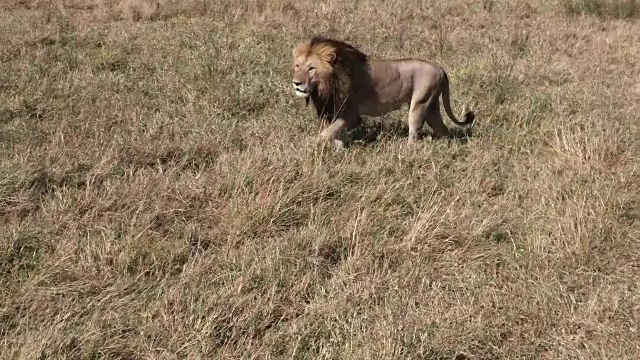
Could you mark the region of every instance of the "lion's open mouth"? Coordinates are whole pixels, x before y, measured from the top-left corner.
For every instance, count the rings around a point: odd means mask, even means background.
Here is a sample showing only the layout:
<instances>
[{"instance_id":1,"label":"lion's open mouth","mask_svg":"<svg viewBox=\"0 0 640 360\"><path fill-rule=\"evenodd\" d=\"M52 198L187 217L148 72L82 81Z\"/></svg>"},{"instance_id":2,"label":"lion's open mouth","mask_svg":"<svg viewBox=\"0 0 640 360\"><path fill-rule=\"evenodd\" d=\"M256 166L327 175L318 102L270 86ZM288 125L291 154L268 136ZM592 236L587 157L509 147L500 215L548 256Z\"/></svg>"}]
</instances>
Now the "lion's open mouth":
<instances>
[{"instance_id":1,"label":"lion's open mouth","mask_svg":"<svg viewBox=\"0 0 640 360\"><path fill-rule=\"evenodd\" d=\"M303 97L308 97L309 95L309 90L305 88L297 87L296 86L295 91L296 96Z\"/></svg>"}]
</instances>

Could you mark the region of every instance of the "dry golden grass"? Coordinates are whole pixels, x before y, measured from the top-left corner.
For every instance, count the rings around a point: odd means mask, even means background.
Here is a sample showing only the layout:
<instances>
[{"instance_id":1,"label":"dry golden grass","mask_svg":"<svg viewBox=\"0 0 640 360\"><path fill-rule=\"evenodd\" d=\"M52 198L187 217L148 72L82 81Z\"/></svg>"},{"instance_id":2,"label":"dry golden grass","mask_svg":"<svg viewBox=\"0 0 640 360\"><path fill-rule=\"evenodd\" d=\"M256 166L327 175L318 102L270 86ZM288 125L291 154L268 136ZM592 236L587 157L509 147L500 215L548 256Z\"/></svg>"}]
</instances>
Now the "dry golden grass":
<instances>
[{"instance_id":1,"label":"dry golden grass","mask_svg":"<svg viewBox=\"0 0 640 360\"><path fill-rule=\"evenodd\" d=\"M640 359L640 287L638 109L640 94L640 28L634 1L416 1L269 0L167 1L4 1L0 8L0 349L3 359L95 359L308 358L361 359ZM368 119L368 126L383 125L377 142L353 145L345 153L321 152L308 140L318 133L312 110L292 95L289 54L296 41L317 31L351 41L374 57L416 56L440 61L450 73L454 111L475 102L478 115L472 138L467 143L439 141L406 147L406 127L393 128L405 120L407 108L381 120Z\"/></svg>"}]
</instances>

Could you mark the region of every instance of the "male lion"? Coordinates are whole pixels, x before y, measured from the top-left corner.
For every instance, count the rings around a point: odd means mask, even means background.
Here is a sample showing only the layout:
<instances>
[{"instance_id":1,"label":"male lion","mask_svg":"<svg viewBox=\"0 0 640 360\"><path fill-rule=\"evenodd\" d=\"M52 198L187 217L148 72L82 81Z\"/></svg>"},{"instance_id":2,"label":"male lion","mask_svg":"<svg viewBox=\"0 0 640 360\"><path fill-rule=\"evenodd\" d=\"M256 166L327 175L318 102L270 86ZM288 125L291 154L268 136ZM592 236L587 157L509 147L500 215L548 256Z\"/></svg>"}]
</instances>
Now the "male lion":
<instances>
[{"instance_id":1,"label":"male lion","mask_svg":"<svg viewBox=\"0 0 640 360\"><path fill-rule=\"evenodd\" d=\"M305 98L307 106L310 99L316 108L317 114L324 124L331 123L321 133L319 139L343 146L343 142L339 138L345 131L357 127L361 122L361 115L380 116L398 109L404 104L410 103L408 119L409 131L408 143L414 143L425 120L432 129L436 137L451 137L450 130L443 122L439 107L439 96L442 95L445 110L451 120L458 125L466 125L472 122L476 116L471 110L466 113L464 122L459 122L452 112L449 100L449 79L443 68L438 65L415 58L373 60L353 46L342 41L319 36L315 36L309 40L298 44L293 51L293 83L296 95Z\"/></svg>"}]
</instances>

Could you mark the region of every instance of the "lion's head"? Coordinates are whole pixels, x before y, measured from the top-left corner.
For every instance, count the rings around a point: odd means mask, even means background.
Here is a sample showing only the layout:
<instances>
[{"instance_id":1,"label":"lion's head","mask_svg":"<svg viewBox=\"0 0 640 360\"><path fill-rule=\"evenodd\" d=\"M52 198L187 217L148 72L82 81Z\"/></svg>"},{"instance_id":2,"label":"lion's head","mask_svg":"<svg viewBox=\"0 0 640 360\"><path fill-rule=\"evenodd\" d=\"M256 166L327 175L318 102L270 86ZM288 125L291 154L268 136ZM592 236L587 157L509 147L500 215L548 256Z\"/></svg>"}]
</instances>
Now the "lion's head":
<instances>
[{"instance_id":1,"label":"lion's head","mask_svg":"<svg viewBox=\"0 0 640 360\"><path fill-rule=\"evenodd\" d=\"M328 100L343 101L350 95L356 82L368 79L368 60L366 55L354 47L342 41L316 36L309 40L298 44L293 51L293 84L296 96L304 97L308 103L309 99L313 100L317 107L321 102L326 104Z\"/></svg>"}]
</instances>

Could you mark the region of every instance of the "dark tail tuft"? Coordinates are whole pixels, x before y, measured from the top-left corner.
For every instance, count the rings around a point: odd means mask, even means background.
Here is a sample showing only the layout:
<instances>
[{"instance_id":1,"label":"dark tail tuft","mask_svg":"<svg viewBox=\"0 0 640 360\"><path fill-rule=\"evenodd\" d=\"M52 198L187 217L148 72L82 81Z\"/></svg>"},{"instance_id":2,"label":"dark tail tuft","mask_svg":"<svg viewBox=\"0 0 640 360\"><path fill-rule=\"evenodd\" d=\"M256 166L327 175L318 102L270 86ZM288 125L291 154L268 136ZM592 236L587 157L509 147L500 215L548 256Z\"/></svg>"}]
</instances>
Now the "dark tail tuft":
<instances>
[{"instance_id":1,"label":"dark tail tuft","mask_svg":"<svg viewBox=\"0 0 640 360\"><path fill-rule=\"evenodd\" d=\"M475 119L475 115L474 111L469 111L465 113L464 118L465 118L464 122L465 124L469 124L473 122Z\"/></svg>"}]
</instances>

